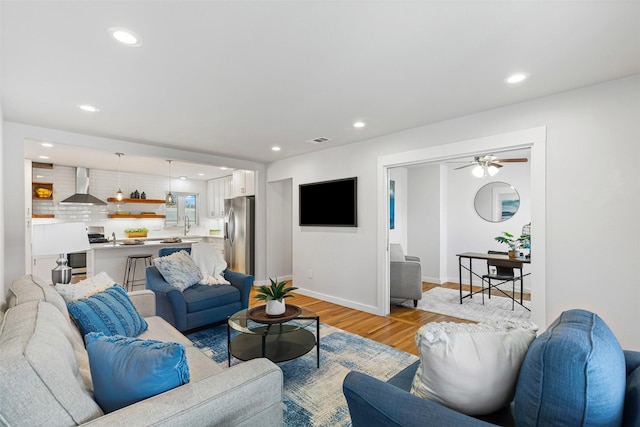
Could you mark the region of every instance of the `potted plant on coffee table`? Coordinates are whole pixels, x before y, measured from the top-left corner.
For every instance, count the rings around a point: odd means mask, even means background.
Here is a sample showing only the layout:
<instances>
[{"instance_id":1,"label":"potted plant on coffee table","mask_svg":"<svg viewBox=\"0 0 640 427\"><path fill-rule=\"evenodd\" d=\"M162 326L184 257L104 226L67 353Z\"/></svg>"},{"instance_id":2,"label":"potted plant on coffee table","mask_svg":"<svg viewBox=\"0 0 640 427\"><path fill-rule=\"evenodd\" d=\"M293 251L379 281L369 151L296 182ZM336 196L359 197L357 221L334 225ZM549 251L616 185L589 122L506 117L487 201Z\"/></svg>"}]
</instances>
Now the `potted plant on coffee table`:
<instances>
[{"instance_id":1,"label":"potted plant on coffee table","mask_svg":"<svg viewBox=\"0 0 640 427\"><path fill-rule=\"evenodd\" d=\"M266 301L266 314L272 316L282 315L286 309L286 305L284 299L295 297L289 293L297 289L296 287L286 287L286 281L277 282L277 277L275 280L270 278L271 284L269 285L264 285L258 288L255 298L259 300Z\"/></svg>"},{"instance_id":2,"label":"potted plant on coffee table","mask_svg":"<svg viewBox=\"0 0 640 427\"><path fill-rule=\"evenodd\" d=\"M530 237L529 235L522 235L517 238L513 235L507 232L503 232L502 236L495 237L495 240L501 243L505 243L509 246L509 250L508 254L510 258L517 258L518 249L524 246L529 241Z\"/></svg>"}]
</instances>

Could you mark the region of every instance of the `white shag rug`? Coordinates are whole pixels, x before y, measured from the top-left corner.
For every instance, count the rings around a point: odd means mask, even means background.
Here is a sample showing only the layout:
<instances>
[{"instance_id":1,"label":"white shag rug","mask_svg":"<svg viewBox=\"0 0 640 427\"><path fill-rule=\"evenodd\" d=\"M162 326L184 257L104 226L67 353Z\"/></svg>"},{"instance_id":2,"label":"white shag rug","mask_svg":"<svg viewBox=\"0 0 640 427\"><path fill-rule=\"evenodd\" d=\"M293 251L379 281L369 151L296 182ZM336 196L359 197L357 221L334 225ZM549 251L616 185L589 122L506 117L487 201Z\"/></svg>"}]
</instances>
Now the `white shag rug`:
<instances>
[{"instance_id":1,"label":"white shag rug","mask_svg":"<svg viewBox=\"0 0 640 427\"><path fill-rule=\"evenodd\" d=\"M437 287L423 293L422 299L418 301L417 309L478 322L486 322L496 320L530 320L530 312L517 303L512 311L512 299L495 295L496 291L492 292L492 296L490 300L485 292L484 305L482 303L482 295L479 293L474 295L473 298L464 298L462 304L460 304L460 295L459 290ZM402 306L413 307L413 300L402 302ZM530 301L523 301L524 305L530 308ZM463 290L463 295L467 294Z\"/></svg>"}]
</instances>

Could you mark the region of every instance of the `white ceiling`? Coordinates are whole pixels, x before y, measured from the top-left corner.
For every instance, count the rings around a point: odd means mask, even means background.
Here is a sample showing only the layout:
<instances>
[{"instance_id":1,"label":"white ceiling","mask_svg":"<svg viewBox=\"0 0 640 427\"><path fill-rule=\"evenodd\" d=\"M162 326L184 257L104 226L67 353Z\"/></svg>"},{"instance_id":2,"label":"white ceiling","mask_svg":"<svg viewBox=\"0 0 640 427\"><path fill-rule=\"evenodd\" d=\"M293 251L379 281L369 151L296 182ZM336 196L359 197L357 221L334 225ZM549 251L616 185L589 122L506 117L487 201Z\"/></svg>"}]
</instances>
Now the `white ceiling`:
<instances>
[{"instance_id":1,"label":"white ceiling","mask_svg":"<svg viewBox=\"0 0 640 427\"><path fill-rule=\"evenodd\" d=\"M640 72L640 2L636 1L126 1L1 1L2 108L5 120L15 122L268 163L275 160L361 140L634 74ZM126 27L141 35L145 44L136 48L121 46L106 36L107 27ZM79 159L101 157L103 169L117 169L117 157L110 149L98 156L84 153ZM512 88L504 83L506 76L518 70L530 73L531 79ZM95 104L101 112L90 114L76 108L79 103ZM321 136L332 140L315 146L304 141ZM351 124L357 119L367 122L366 128L356 129ZM274 144L283 148L279 153L270 150Z\"/></svg>"}]
</instances>

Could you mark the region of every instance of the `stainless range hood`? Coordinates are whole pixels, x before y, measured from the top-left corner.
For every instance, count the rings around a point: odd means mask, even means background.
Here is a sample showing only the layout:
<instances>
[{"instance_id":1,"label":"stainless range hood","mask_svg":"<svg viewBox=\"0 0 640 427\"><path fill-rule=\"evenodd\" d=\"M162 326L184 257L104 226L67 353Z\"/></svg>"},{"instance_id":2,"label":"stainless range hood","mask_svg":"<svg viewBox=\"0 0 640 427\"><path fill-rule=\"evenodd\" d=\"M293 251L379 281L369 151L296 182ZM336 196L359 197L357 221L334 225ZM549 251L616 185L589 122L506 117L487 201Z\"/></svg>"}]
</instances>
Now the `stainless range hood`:
<instances>
[{"instance_id":1,"label":"stainless range hood","mask_svg":"<svg viewBox=\"0 0 640 427\"><path fill-rule=\"evenodd\" d=\"M76 170L76 193L60 202L58 204L83 205L106 205L107 203L90 194L89 193L89 170L86 168L78 167Z\"/></svg>"}]
</instances>

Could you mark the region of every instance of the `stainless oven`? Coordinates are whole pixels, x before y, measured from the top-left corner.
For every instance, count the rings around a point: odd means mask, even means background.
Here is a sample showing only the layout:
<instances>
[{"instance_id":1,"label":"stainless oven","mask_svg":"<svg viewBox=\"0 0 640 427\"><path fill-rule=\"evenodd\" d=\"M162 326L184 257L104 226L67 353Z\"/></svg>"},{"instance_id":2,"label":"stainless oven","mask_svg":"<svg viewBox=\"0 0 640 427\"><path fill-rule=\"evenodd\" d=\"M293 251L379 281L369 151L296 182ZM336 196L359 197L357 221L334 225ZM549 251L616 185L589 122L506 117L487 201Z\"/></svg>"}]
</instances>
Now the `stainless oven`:
<instances>
[{"instance_id":1,"label":"stainless oven","mask_svg":"<svg viewBox=\"0 0 640 427\"><path fill-rule=\"evenodd\" d=\"M79 275L86 275L87 270L86 259L87 254L86 250L81 252L67 253L67 264L72 270L72 276Z\"/></svg>"}]
</instances>

